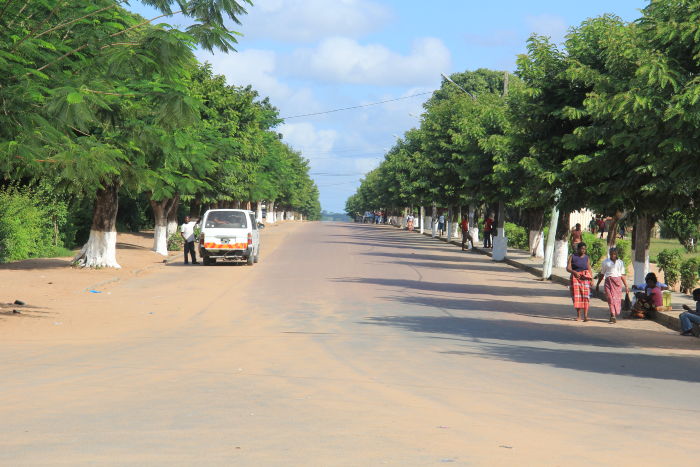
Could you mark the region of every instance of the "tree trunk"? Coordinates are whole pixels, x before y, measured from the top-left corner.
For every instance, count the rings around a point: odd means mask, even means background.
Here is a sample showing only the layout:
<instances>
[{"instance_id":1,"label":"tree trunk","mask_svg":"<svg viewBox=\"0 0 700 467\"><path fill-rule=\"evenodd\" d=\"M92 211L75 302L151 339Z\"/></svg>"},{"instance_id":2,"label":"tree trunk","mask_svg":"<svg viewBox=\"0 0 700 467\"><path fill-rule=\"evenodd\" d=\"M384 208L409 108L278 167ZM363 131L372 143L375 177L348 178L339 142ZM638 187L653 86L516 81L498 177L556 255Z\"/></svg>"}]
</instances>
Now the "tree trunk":
<instances>
[{"instance_id":1,"label":"tree trunk","mask_svg":"<svg viewBox=\"0 0 700 467\"><path fill-rule=\"evenodd\" d=\"M267 204L267 209L266 218L267 216L266 222L269 223L275 223L275 219L274 212L275 202L270 200Z\"/></svg>"},{"instance_id":2,"label":"tree trunk","mask_svg":"<svg viewBox=\"0 0 700 467\"><path fill-rule=\"evenodd\" d=\"M492 259L495 261L503 261L507 256L507 239L505 231L505 207L504 202L500 201L498 203L496 223L497 227L497 235L492 240L493 245L492 254Z\"/></svg>"},{"instance_id":3,"label":"tree trunk","mask_svg":"<svg viewBox=\"0 0 700 467\"><path fill-rule=\"evenodd\" d=\"M645 276L649 271L649 251L651 232L654 225L654 220L646 215L640 215L635 223L634 236L633 266L634 274L634 284L644 283Z\"/></svg>"},{"instance_id":4,"label":"tree trunk","mask_svg":"<svg viewBox=\"0 0 700 467\"><path fill-rule=\"evenodd\" d=\"M262 223L263 222L262 215L262 201L257 201L256 204L256 220L258 223Z\"/></svg>"},{"instance_id":5,"label":"tree trunk","mask_svg":"<svg viewBox=\"0 0 700 467\"><path fill-rule=\"evenodd\" d=\"M168 256L167 244L168 232L168 222L170 214L179 201L179 196L177 195L173 198L169 198L159 201L154 201L153 199L149 199L153 212L155 221L153 251L164 256Z\"/></svg>"},{"instance_id":6,"label":"tree trunk","mask_svg":"<svg viewBox=\"0 0 700 467\"><path fill-rule=\"evenodd\" d=\"M570 226L570 212L561 209L559 216L554 253L553 263L553 267L562 268L566 268L567 266L569 253L568 248L568 241Z\"/></svg>"},{"instance_id":7,"label":"tree trunk","mask_svg":"<svg viewBox=\"0 0 700 467\"><path fill-rule=\"evenodd\" d=\"M435 204L433 204L432 207L431 225L432 233L432 238L436 238L436 233L437 225L436 220L437 212L437 208Z\"/></svg>"},{"instance_id":8,"label":"tree trunk","mask_svg":"<svg viewBox=\"0 0 700 467\"><path fill-rule=\"evenodd\" d=\"M176 196L176 200L170 211L168 215L167 232L167 236L168 238L173 234L177 232L178 226L178 212L180 201L179 196Z\"/></svg>"},{"instance_id":9,"label":"tree trunk","mask_svg":"<svg viewBox=\"0 0 700 467\"><path fill-rule=\"evenodd\" d=\"M198 195L191 201L189 211L189 216L193 218L199 218L199 217L201 213L201 204L202 206L201 197Z\"/></svg>"},{"instance_id":10,"label":"tree trunk","mask_svg":"<svg viewBox=\"0 0 700 467\"><path fill-rule=\"evenodd\" d=\"M529 231L529 250L532 257L544 258L544 235L543 231L544 221L544 209L528 209L526 212L527 220Z\"/></svg>"},{"instance_id":11,"label":"tree trunk","mask_svg":"<svg viewBox=\"0 0 700 467\"><path fill-rule=\"evenodd\" d=\"M616 245L618 229L618 225L624 214L623 212L618 210L613 217L611 221L608 233L607 240L608 250Z\"/></svg>"},{"instance_id":12,"label":"tree trunk","mask_svg":"<svg viewBox=\"0 0 700 467\"><path fill-rule=\"evenodd\" d=\"M420 206L419 210L420 224L420 235L424 234L425 230L425 210L424 206Z\"/></svg>"},{"instance_id":13,"label":"tree trunk","mask_svg":"<svg viewBox=\"0 0 700 467\"><path fill-rule=\"evenodd\" d=\"M76 266L96 268L105 267L121 268L116 259L116 220L118 208L118 196L119 186L116 182L97 190L94 206L92 223L89 238L87 242L73 260Z\"/></svg>"},{"instance_id":14,"label":"tree trunk","mask_svg":"<svg viewBox=\"0 0 700 467\"><path fill-rule=\"evenodd\" d=\"M479 229L476 223L477 218L475 214L475 208L473 204L469 204L469 228L473 242L473 246L476 247L476 243L479 241Z\"/></svg>"},{"instance_id":15,"label":"tree trunk","mask_svg":"<svg viewBox=\"0 0 700 467\"><path fill-rule=\"evenodd\" d=\"M445 215L446 229L446 238L448 242L451 240L451 236L453 224L452 219L453 210L452 206L448 205L447 214Z\"/></svg>"}]
</instances>

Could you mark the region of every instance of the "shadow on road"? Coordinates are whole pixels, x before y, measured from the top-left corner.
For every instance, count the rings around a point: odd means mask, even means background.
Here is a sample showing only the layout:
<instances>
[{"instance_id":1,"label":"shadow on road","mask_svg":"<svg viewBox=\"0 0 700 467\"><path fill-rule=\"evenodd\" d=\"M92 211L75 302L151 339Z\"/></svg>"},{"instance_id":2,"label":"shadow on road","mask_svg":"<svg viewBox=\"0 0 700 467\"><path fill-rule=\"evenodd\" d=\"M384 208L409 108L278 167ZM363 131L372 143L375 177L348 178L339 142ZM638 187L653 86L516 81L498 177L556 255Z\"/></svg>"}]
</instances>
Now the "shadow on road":
<instances>
[{"instance_id":1,"label":"shadow on road","mask_svg":"<svg viewBox=\"0 0 700 467\"><path fill-rule=\"evenodd\" d=\"M594 328L595 334L581 332L579 328L567 325L532 323L502 319L483 319L466 317L419 316L369 317L361 324L396 327L413 332L440 335L434 338L466 343L467 350L446 350L440 353L455 355L477 356L521 363L537 364L588 372L693 382L700 382L700 360L697 356L673 355L652 355L638 348L675 349L687 349L698 350L698 344L689 339L681 340L675 335L662 335L653 331L606 328ZM569 347L552 349L537 345L538 342L565 345ZM512 343L480 342L488 339L506 340ZM620 348L619 352L611 351L610 348ZM474 343L480 344L475 349Z\"/></svg>"}]
</instances>

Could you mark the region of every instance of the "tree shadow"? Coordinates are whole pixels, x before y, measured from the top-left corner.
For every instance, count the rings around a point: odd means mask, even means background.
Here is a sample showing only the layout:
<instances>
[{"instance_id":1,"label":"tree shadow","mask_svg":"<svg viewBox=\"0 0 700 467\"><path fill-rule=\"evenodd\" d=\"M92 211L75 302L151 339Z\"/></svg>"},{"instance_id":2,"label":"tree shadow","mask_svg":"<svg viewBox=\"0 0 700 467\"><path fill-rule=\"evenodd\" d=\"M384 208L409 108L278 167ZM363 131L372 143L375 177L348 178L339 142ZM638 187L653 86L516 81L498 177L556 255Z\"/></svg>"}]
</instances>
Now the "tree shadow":
<instances>
[{"instance_id":1,"label":"tree shadow","mask_svg":"<svg viewBox=\"0 0 700 467\"><path fill-rule=\"evenodd\" d=\"M341 278L331 279L335 282L345 282L350 283L376 285L388 287L395 287L409 290L465 294L484 294L496 296L512 296L516 297L531 296L568 297L569 295L567 289L549 289L541 288L534 290L529 288L515 287L507 287L496 285L478 285L459 283L430 282L419 280L383 278L356 277L354 278Z\"/></svg>"},{"instance_id":2,"label":"tree shadow","mask_svg":"<svg viewBox=\"0 0 700 467\"><path fill-rule=\"evenodd\" d=\"M63 268L72 266L72 258L35 258L26 260L9 263L0 264L0 270L23 270L28 271L44 269L50 269Z\"/></svg>"},{"instance_id":3,"label":"tree shadow","mask_svg":"<svg viewBox=\"0 0 700 467\"><path fill-rule=\"evenodd\" d=\"M388 316L384 317L370 317L359 324L395 327L416 333L434 334L433 338L447 340L458 345L461 341L470 350L444 350L439 353L455 355L487 357L512 362L544 365L587 372L694 382L700 382L700 359L695 355L657 355L637 348L656 349L677 349L700 350L700 344L691 339L680 340L677 336L650 331L595 327L593 335L581 332L581 327L559 324L530 323L506 319L489 319L466 317L427 316ZM483 342L490 339L509 342L505 343ZM594 349L590 347L602 347L606 350ZM569 346L564 349L557 346ZM624 340L620 337L625 332Z\"/></svg>"}]
</instances>

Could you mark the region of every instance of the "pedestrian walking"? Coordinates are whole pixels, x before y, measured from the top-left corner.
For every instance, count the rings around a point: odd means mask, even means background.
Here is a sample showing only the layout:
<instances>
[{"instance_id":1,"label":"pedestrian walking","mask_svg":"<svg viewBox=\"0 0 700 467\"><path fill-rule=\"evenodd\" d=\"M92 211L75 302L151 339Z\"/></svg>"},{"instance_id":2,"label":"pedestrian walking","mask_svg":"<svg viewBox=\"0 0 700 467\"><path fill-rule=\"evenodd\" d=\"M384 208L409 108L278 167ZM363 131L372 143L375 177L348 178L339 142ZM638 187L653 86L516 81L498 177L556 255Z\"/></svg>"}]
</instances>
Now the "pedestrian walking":
<instances>
[{"instance_id":1,"label":"pedestrian walking","mask_svg":"<svg viewBox=\"0 0 700 467\"><path fill-rule=\"evenodd\" d=\"M445 228L445 218L444 214L440 214L439 218L438 219L438 226L439 236L442 236L444 232Z\"/></svg>"},{"instance_id":2,"label":"pedestrian walking","mask_svg":"<svg viewBox=\"0 0 700 467\"><path fill-rule=\"evenodd\" d=\"M582 314L584 323L589 321L588 315L592 277L592 273L589 256L586 254L587 246L582 242L577 245L576 252L568 257L567 272L571 273L570 280L570 285L573 303L577 316L576 320L580 322Z\"/></svg>"},{"instance_id":3,"label":"pedestrian walking","mask_svg":"<svg viewBox=\"0 0 700 467\"><path fill-rule=\"evenodd\" d=\"M408 231L413 231L414 229L414 217L412 213L409 213L406 220L407 228Z\"/></svg>"},{"instance_id":4,"label":"pedestrian walking","mask_svg":"<svg viewBox=\"0 0 700 467\"><path fill-rule=\"evenodd\" d=\"M615 324L617 318L621 312L621 301L622 297L621 292L623 283L626 293L630 292L626 279L626 269L623 261L618 256L618 251L616 247L609 250L609 258L603 261L596 286L596 292L599 293L600 282L604 280L604 290L610 313L609 323Z\"/></svg>"},{"instance_id":5,"label":"pedestrian walking","mask_svg":"<svg viewBox=\"0 0 700 467\"><path fill-rule=\"evenodd\" d=\"M492 244L493 222L494 222L492 213L485 218L484 225L484 248L492 248Z\"/></svg>"},{"instance_id":6,"label":"pedestrian walking","mask_svg":"<svg viewBox=\"0 0 700 467\"><path fill-rule=\"evenodd\" d=\"M465 245L469 242L473 251L474 245L473 239L469 231L469 224L468 219L463 217L460 224L462 235L462 251L465 251Z\"/></svg>"},{"instance_id":7,"label":"pedestrian walking","mask_svg":"<svg viewBox=\"0 0 700 467\"><path fill-rule=\"evenodd\" d=\"M597 222L598 229L600 236L601 239L604 238L606 224L605 220L602 216L598 218L596 222Z\"/></svg>"},{"instance_id":8,"label":"pedestrian walking","mask_svg":"<svg viewBox=\"0 0 700 467\"><path fill-rule=\"evenodd\" d=\"M595 217L593 218L591 218L591 220L589 223L589 229L590 233L595 234L596 232L597 225L597 221Z\"/></svg>"},{"instance_id":9,"label":"pedestrian walking","mask_svg":"<svg viewBox=\"0 0 700 467\"><path fill-rule=\"evenodd\" d=\"M572 247L572 249L577 245L582 242L582 235L581 224L577 223L575 226L575 228L571 230L570 236L570 240Z\"/></svg>"},{"instance_id":10,"label":"pedestrian walking","mask_svg":"<svg viewBox=\"0 0 700 467\"><path fill-rule=\"evenodd\" d=\"M181 235L184 241L184 264L189 264L188 259L188 252L190 253L192 264L197 264L194 244L195 240L194 231L198 221L191 220L190 216L185 216L184 221L180 229Z\"/></svg>"}]
</instances>

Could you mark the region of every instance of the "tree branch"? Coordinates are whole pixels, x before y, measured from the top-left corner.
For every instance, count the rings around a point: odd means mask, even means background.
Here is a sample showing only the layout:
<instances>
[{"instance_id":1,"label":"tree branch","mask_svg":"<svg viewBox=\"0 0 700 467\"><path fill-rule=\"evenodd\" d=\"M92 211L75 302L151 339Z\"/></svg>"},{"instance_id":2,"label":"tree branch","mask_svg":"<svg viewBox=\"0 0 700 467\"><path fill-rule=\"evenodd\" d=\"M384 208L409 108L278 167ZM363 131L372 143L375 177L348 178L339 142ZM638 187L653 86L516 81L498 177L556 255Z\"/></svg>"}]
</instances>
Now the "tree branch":
<instances>
[{"instance_id":1,"label":"tree branch","mask_svg":"<svg viewBox=\"0 0 700 467\"><path fill-rule=\"evenodd\" d=\"M10 4L14 2L14 0L6 0L5 4L0 12L0 19L2 19L7 10L10 5Z\"/></svg>"},{"instance_id":2,"label":"tree branch","mask_svg":"<svg viewBox=\"0 0 700 467\"><path fill-rule=\"evenodd\" d=\"M25 4L22 7L14 18L8 23L7 27L8 29L14 24L15 20L19 17L29 4L31 0L26 0Z\"/></svg>"},{"instance_id":3,"label":"tree branch","mask_svg":"<svg viewBox=\"0 0 700 467\"><path fill-rule=\"evenodd\" d=\"M117 7L118 3L111 5L94 11L83 16L67 22L62 23L47 30L46 30L35 36L36 39L42 36L51 32L79 21L83 19L87 18L103 11Z\"/></svg>"},{"instance_id":4,"label":"tree branch","mask_svg":"<svg viewBox=\"0 0 700 467\"><path fill-rule=\"evenodd\" d=\"M53 61L47 64L36 70L37 71L42 71L47 68L61 61L67 57L88 47L89 44L85 44L72 50L67 52ZM164 14L143 22L131 27L126 29L110 35L111 38L149 23L163 17L177 14L182 13L182 11L178 11L168 14Z\"/></svg>"}]
</instances>

